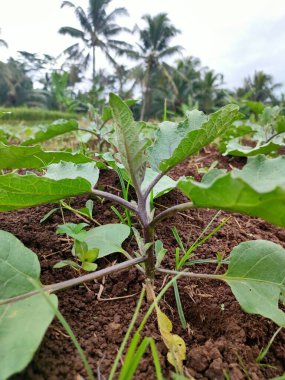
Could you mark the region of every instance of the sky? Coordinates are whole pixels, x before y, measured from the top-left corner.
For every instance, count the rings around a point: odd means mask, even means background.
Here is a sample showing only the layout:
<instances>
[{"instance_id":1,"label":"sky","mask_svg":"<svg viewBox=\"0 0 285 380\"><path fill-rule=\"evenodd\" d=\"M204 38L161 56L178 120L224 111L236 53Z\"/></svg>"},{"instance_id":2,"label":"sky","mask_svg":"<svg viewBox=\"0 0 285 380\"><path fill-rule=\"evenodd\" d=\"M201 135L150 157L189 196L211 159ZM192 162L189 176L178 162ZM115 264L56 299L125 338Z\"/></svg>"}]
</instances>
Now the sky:
<instances>
[{"instance_id":1,"label":"sky","mask_svg":"<svg viewBox=\"0 0 285 380\"><path fill-rule=\"evenodd\" d=\"M172 43L184 46L183 56L195 56L200 58L203 66L207 66L217 72L223 73L226 86L233 89L238 87L246 76L253 75L255 70L262 70L269 74L273 75L275 82L280 82L284 85L281 91L285 92L285 0L141 0L113 0L110 6L110 10L116 7L126 7L130 16L118 18L118 24L132 28L134 24L144 25L141 16L147 13L153 15L162 12L166 12L174 26L181 30L181 34L174 39ZM45 53L55 56L59 55L63 50L75 41L69 37L60 35L56 32L62 26L79 26L72 10L67 7L60 9L61 0L0 0L0 25L1 31L0 38L4 39L9 45L9 49L0 48L0 60L5 60L10 56L16 57L17 50L23 50L34 53ZM105 68L109 66L102 55L98 53L97 60L97 67ZM74 4L86 7L88 0L74 0Z\"/></svg>"}]
</instances>

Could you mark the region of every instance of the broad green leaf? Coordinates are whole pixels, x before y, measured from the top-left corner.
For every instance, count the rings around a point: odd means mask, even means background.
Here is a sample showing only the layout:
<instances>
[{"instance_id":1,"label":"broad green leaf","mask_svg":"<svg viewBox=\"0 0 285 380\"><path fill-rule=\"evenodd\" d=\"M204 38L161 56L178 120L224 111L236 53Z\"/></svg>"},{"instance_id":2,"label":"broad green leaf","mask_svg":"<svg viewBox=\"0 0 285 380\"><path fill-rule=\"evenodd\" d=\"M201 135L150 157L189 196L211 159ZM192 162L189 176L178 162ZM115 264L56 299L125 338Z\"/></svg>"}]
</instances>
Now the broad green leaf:
<instances>
[{"instance_id":1,"label":"broad green leaf","mask_svg":"<svg viewBox=\"0 0 285 380\"><path fill-rule=\"evenodd\" d=\"M51 203L69 197L91 192L91 183L82 178L71 179L53 180L49 178L41 177L34 175L26 175L8 174L0 176L0 211L7 211L19 209L47 203Z\"/></svg>"},{"instance_id":2,"label":"broad green leaf","mask_svg":"<svg viewBox=\"0 0 285 380\"><path fill-rule=\"evenodd\" d=\"M285 116L280 116L277 120L275 126L276 131L279 133L285 133Z\"/></svg>"},{"instance_id":3,"label":"broad green leaf","mask_svg":"<svg viewBox=\"0 0 285 380\"><path fill-rule=\"evenodd\" d=\"M146 161L145 150L147 143L141 137L141 133L142 123L136 122L134 120L131 112L126 103L122 101L119 97L114 94L110 94L110 105L112 109L116 132L117 146L121 161L130 176L135 189L139 189L144 178L146 166Z\"/></svg>"},{"instance_id":4,"label":"broad green leaf","mask_svg":"<svg viewBox=\"0 0 285 380\"><path fill-rule=\"evenodd\" d=\"M222 108L218 111L212 114L207 118L202 112L195 110L188 113L188 119L178 124L166 122L162 123L155 142L153 146L148 149L150 163L153 170L158 171L165 172L175 166L189 156L197 152L203 147L211 142L225 131L239 117L238 106L232 104Z\"/></svg>"},{"instance_id":5,"label":"broad green leaf","mask_svg":"<svg viewBox=\"0 0 285 380\"><path fill-rule=\"evenodd\" d=\"M48 126L37 132L35 134L33 137L26 140L20 145L25 146L33 145L37 143L45 141L57 136L61 135L65 133L73 131L78 129L78 124L76 120L65 120L61 119L54 122Z\"/></svg>"},{"instance_id":6,"label":"broad green leaf","mask_svg":"<svg viewBox=\"0 0 285 380\"><path fill-rule=\"evenodd\" d=\"M177 181L175 181L171 178L169 176L165 175L160 180L154 187L153 190L153 198L157 198L165 194L170 191L176 187ZM148 186L155 178L159 173L155 172L151 168L147 168L146 171L144 180L141 186L144 191Z\"/></svg>"},{"instance_id":7,"label":"broad green leaf","mask_svg":"<svg viewBox=\"0 0 285 380\"><path fill-rule=\"evenodd\" d=\"M22 371L31 360L41 341L48 326L51 322L54 316L54 312L42 295L38 295L15 303L0 306L0 340L2 349L0 351L0 378L4 380L8 378L13 374ZM29 292L35 289L34 282L39 282L40 268L38 259L36 255L22 244L16 237L9 233L4 231L0 231L0 299L2 300ZM50 298L57 308L57 298L53 294Z\"/></svg>"},{"instance_id":8,"label":"broad green leaf","mask_svg":"<svg viewBox=\"0 0 285 380\"><path fill-rule=\"evenodd\" d=\"M54 316L53 310L42 295L38 295L16 303L0 306L0 339L1 343L0 358L0 376L1 380L7 379L12 375L21 371L27 366L32 359L42 340L46 331ZM57 307L57 297L54 295L49 296L55 307Z\"/></svg>"},{"instance_id":9,"label":"broad green leaf","mask_svg":"<svg viewBox=\"0 0 285 380\"><path fill-rule=\"evenodd\" d=\"M252 101L247 101L245 102L246 104L250 109L252 111L256 114L261 114L265 108L266 107L262 104L264 103Z\"/></svg>"},{"instance_id":10,"label":"broad green leaf","mask_svg":"<svg viewBox=\"0 0 285 380\"><path fill-rule=\"evenodd\" d=\"M61 162L57 164L53 164L48 166L47 171L44 177L56 180L66 179L70 179L83 178L90 182L93 188L98 181L99 175L99 170L94 162L91 163L77 164L70 162L65 162L61 161Z\"/></svg>"},{"instance_id":11,"label":"broad green leaf","mask_svg":"<svg viewBox=\"0 0 285 380\"><path fill-rule=\"evenodd\" d=\"M281 292L285 287L285 249L274 243L263 240L256 240L242 243L235 247L231 253L228 271L223 275L224 280L228 283L241 306L247 312L253 314L259 314L272 320L280 326L285 327L285 313L278 308L278 304Z\"/></svg>"},{"instance_id":12,"label":"broad green leaf","mask_svg":"<svg viewBox=\"0 0 285 380\"><path fill-rule=\"evenodd\" d=\"M263 156L258 156L249 159L248 164L241 170L235 169L231 172L225 173L216 169L205 176L200 184L192 179L182 179L177 185L192 201L196 207L213 208L226 210L243 213L253 216L260 217L274 224L285 226L285 157L283 156L273 159L267 159Z\"/></svg>"},{"instance_id":13,"label":"broad green leaf","mask_svg":"<svg viewBox=\"0 0 285 380\"><path fill-rule=\"evenodd\" d=\"M238 139L234 139L228 142L225 153L222 155L229 155L243 157L248 157L257 155L262 154L269 154L280 149L282 145L279 144L272 141L262 145L254 147L246 146L239 143Z\"/></svg>"},{"instance_id":14,"label":"broad green leaf","mask_svg":"<svg viewBox=\"0 0 285 380\"><path fill-rule=\"evenodd\" d=\"M39 278L40 272L40 265L37 257L31 250L27 248L13 235L7 232L0 230L0 299L6 299L30 291L34 289L34 285L31 283L30 278L36 279Z\"/></svg>"},{"instance_id":15,"label":"broad green leaf","mask_svg":"<svg viewBox=\"0 0 285 380\"><path fill-rule=\"evenodd\" d=\"M115 252L122 252L122 243L126 240L130 233L130 229L128 226L121 224L105 224L107 225L100 226L92 229L88 231L85 238L85 242L87 243L89 251L94 248L99 248L99 254L98 258L100 258Z\"/></svg>"},{"instance_id":16,"label":"broad green leaf","mask_svg":"<svg viewBox=\"0 0 285 380\"><path fill-rule=\"evenodd\" d=\"M33 169L43 168L51 164L57 163L61 161L77 163L78 164L83 163L92 162L92 160L82 154L75 154L67 152L61 152L43 151L39 145L29 147L12 145L8 146L0 143L0 169L18 169L22 168Z\"/></svg>"}]
</instances>

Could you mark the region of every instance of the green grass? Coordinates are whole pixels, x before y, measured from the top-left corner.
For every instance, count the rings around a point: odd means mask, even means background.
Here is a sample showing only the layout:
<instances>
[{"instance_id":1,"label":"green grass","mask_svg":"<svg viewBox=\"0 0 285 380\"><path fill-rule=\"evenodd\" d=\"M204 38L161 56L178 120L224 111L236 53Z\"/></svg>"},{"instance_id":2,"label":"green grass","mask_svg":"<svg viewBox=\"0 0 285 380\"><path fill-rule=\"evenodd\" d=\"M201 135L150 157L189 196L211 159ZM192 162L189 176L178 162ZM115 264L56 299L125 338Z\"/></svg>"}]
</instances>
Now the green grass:
<instances>
[{"instance_id":1,"label":"green grass","mask_svg":"<svg viewBox=\"0 0 285 380\"><path fill-rule=\"evenodd\" d=\"M0 124L6 123L8 122L12 124L24 121L35 122L42 122L49 121L47 122L53 121L59 119L72 119L77 118L77 115L73 113L69 113L49 110L37 108L28 108L24 107L18 108L6 108L0 107Z\"/></svg>"}]
</instances>

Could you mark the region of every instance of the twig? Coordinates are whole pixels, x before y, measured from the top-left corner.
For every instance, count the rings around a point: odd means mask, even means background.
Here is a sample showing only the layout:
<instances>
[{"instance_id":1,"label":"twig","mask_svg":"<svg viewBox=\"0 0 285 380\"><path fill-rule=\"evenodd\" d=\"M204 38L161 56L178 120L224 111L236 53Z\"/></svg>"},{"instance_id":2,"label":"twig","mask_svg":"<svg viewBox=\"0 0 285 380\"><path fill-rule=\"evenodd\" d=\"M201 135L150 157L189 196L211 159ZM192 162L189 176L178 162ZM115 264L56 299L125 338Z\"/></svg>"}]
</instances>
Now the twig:
<instances>
[{"instance_id":1,"label":"twig","mask_svg":"<svg viewBox=\"0 0 285 380\"><path fill-rule=\"evenodd\" d=\"M136 213L138 212L137 208L138 207L133 204L120 197L113 194L107 193L107 192L95 189L93 189L90 195L102 197L107 199L115 203L121 204L123 206Z\"/></svg>"},{"instance_id":2,"label":"twig","mask_svg":"<svg viewBox=\"0 0 285 380\"><path fill-rule=\"evenodd\" d=\"M155 217L151 223L152 228L153 227L158 223L165 219L166 218L168 218L179 212L190 209L195 207L193 203L191 202L187 202L185 203L173 206L163 211Z\"/></svg>"},{"instance_id":3,"label":"twig","mask_svg":"<svg viewBox=\"0 0 285 380\"><path fill-rule=\"evenodd\" d=\"M45 292L51 293L71 287L92 280L96 279L101 278L112 273L120 271L128 268L129 267L145 261L146 260L145 256L140 258L137 258L123 262L107 268L72 279L54 284L50 285L47 285L40 289L35 290L15 297L0 301L0 305L8 304L28 298L35 295L39 294L44 291Z\"/></svg>"}]
</instances>

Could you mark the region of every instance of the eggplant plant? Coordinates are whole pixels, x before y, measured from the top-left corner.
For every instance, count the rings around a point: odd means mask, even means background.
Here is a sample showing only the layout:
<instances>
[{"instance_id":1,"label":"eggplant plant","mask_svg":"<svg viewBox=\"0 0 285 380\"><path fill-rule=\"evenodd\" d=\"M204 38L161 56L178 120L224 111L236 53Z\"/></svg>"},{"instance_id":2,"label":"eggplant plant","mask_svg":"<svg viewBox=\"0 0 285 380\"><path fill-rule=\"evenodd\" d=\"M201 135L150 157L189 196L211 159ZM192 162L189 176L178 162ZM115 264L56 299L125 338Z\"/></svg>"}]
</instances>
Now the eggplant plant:
<instances>
[{"instance_id":1,"label":"eggplant plant","mask_svg":"<svg viewBox=\"0 0 285 380\"><path fill-rule=\"evenodd\" d=\"M276 152L285 145L285 117L282 113L282 109L278 106L270 107L266 107L259 103L252 102L255 106L258 117L242 121L237 121L224 135L220 143L220 151L225 155L245 157L255 156L261 154L276 156ZM243 141L245 137L250 140L252 146L245 145Z\"/></svg>"},{"instance_id":2,"label":"eggplant plant","mask_svg":"<svg viewBox=\"0 0 285 380\"><path fill-rule=\"evenodd\" d=\"M43 286L39 284L39 266L32 252L28 250L14 237L3 230L0 234L0 316L0 340L4 336L9 347L16 345L16 336L7 336L12 323L20 323L17 318L28 318L30 313L34 313L38 299L41 304L40 308L44 309L41 292L50 293L136 265L145 273L145 284L148 301L153 301L155 276L157 272L192 278L219 280L228 283L241 306L246 312L261 315L270 319L280 326L285 327L285 314L279 307L279 302L284 302L285 282L285 250L281 246L271 242L260 240L244 242L234 248L228 260L228 270L223 274L197 273L183 270L183 265L179 266L179 271L162 268L161 263L166 252L161 241L156 240L156 231L160 222L178 212L196 208L210 208L242 213L263 219L279 226L285 226L285 156L269 159L262 155L251 158L242 170L235 169L230 172L212 168L199 183L190 177L182 177L176 182L166 175L180 163L223 134L240 116L238 106L231 104L222 108L208 117L201 112L195 110L188 113L186 120L178 123L165 121L161 124L154 140L143 138L144 123L134 121L132 114L126 103L114 94L110 94L110 104L115 131L114 143L117 154L110 160L117 160L123 174L135 191L136 197L130 200L96 188L99 176L99 167L103 166L92 158L65 152L45 152L37 146L0 146L0 163L2 169L26 168L37 169L45 162L56 162L48 166L43 176L28 173L24 175L10 173L0 176L0 211L8 211L52 202L79 195L87 195L91 198L104 198L129 210L131 217L137 219L141 227L139 232L134 229L139 249L134 259L120 246L130 233L130 226L123 224L100 226L83 233L72 226L71 235L75 230L76 249L89 269L95 269L96 265L90 265L93 260L114 252L120 252L128 257L127 261L99 271L90 273L58 284ZM176 204L160 212L155 211L153 199L173 189L180 189L190 201L180 204ZM4 379L27 364L31 357L27 357L20 366L15 364L16 357L9 360L9 368L3 364L7 357L0 355L0 377ZM51 312L41 324L37 338L31 343L32 347L29 352L34 352L51 319ZM10 318L16 306L25 308L25 313L18 313L14 319ZM56 308L56 297L51 300ZM59 161L64 153L64 161Z\"/></svg>"}]
</instances>

